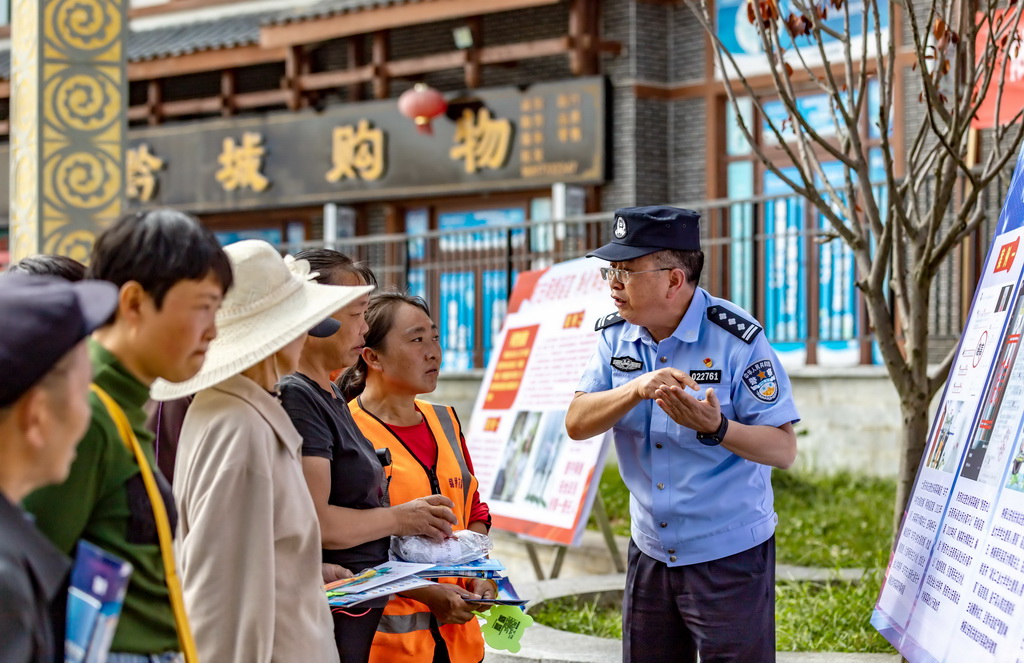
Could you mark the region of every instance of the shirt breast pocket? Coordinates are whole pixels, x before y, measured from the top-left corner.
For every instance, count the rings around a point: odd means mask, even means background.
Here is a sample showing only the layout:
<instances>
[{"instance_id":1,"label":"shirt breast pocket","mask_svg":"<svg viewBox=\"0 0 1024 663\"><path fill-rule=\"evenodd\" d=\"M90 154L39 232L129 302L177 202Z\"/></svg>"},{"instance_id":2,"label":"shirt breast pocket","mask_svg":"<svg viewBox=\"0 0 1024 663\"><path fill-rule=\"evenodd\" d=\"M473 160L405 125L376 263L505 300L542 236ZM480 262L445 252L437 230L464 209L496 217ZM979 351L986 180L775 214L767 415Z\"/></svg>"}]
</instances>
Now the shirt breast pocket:
<instances>
[{"instance_id":1,"label":"shirt breast pocket","mask_svg":"<svg viewBox=\"0 0 1024 663\"><path fill-rule=\"evenodd\" d=\"M615 426L615 428L622 429L641 435L646 435L646 424L645 420L653 401L648 400L644 400L625 415ZM614 369L611 374L612 388L619 387L629 382L640 375L640 372L626 372Z\"/></svg>"},{"instance_id":2,"label":"shirt breast pocket","mask_svg":"<svg viewBox=\"0 0 1024 663\"><path fill-rule=\"evenodd\" d=\"M719 402L721 411L727 419L735 420L735 409L731 391L731 386L727 380L722 383L713 385L715 394Z\"/></svg>"}]
</instances>

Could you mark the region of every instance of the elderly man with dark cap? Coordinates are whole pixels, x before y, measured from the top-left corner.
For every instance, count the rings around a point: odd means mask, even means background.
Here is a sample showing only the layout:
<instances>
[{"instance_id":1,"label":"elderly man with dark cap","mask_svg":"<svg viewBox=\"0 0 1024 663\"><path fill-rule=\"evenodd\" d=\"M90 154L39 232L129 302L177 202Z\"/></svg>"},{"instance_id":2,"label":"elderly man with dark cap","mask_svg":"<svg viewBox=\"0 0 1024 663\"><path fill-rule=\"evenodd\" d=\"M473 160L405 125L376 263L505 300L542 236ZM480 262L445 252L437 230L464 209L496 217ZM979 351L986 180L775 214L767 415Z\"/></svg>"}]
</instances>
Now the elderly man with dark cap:
<instances>
[{"instance_id":1,"label":"elderly man with dark cap","mask_svg":"<svg viewBox=\"0 0 1024 663\"><path fill-rule=\"evenodd\" d=\"M54 642L55 634L63 633L63 590L70 562L33 526L18 505L27 494L38 487L63 481L67 477L77 446L91 419L88 398L91 368L84 339L107 320L117 306L117 289L112 284L93 281L72 284L53 277L6 275L0 278L0 401L0 653L3 663L50 662L64 649L62 642Z\"/></svg>"},{"instance_id":2,"label":"elderly man with dark cap","mask_svg":"<svg viewBox=\"0 0 1024 663\"><path fill-rule=\"evenodd\" d=\"M774 592L774 532L777 516L772 506L771 467L788 468L796 458L796 440L792 424L798 420L789 380L757 322L746 311L697 287L704 260L700 247L699 214L666 206L618 209L613 224L613 241L588 255L611 263L601 269L617 311L597 321L600 341L566 416L566 430L573 439L584 439L613 429L621 474L631 494L632 533L623 610L624 661L690 661L717 662L775 661Z\"/></svg>"}]
</instances>

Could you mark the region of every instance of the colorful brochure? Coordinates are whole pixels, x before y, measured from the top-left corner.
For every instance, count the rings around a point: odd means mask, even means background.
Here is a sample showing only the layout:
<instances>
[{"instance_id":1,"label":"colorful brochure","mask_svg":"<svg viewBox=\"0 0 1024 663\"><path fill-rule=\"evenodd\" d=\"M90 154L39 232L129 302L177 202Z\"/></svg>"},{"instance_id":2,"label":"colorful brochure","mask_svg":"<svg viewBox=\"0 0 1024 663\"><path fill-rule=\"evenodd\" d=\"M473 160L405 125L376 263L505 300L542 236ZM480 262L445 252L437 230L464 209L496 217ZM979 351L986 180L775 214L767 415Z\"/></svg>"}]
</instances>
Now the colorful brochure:
<instances>
[{"instance_id":1,"label":"colorful brochure","mask_svg":"<svg viewBox=\"0 0 1024 663\"><path fill-rule=\"evenodd\" d=\"M415 574L432 567L428 564L391 561L363 571L352 578L335 581L325 586L328 602L333 607L348 607L375 598L434 584L427 580L420 578Z\"/></svg>"}]
</instances>

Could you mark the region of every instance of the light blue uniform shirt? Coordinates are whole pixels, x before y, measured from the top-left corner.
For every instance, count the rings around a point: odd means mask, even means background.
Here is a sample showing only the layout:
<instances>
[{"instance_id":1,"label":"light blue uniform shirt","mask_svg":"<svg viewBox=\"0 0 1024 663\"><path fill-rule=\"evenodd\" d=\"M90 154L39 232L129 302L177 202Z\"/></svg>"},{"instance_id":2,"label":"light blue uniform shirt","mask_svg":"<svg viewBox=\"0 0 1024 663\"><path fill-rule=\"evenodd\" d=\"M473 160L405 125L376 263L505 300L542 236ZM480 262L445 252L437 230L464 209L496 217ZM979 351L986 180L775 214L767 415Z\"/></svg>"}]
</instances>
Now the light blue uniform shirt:
<instances>
[{"instance_id":1,"label":"light blue uniform shirt","mask_svg":"<svg viewBox=\"0 0 1024 663\"><path fill-rule=\"evenodd\" d=\"M773 535L777 518L774 509L769 466L746 460L720 446L707 446L696 440L696 432L676 424L653 400L644 400L613 426L620 471L631 496L632 538L643 553L670 566L689 565L723 558L763 543ZM698 287L687 311L674 333L657 344L646 329L624 322L603 328L598 347L578 385L578 392L601 392L621 385L647 372L671 366L695 376L703 393L712 386L725 416L733 422L776 427L799 420L792 396L789 379L760 328L747 313L727 300L712 297ZM708 321L711 314L731 329Z\"/></svg>"}]
</instances>

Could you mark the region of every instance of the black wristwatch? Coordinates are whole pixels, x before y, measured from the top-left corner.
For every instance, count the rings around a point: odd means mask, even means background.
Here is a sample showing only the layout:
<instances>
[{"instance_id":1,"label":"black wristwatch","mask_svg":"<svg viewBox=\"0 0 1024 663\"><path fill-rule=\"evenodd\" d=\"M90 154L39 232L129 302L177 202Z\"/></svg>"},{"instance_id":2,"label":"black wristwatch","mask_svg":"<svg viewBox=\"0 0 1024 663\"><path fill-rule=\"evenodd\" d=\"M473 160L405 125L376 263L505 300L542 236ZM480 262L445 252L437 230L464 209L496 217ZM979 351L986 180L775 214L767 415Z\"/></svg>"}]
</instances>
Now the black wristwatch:
<instances>
[{"instance_id":1,"label":"black wristwatch","mask_svg":"<svg viewBox=\"0 0 1024 663\"><path fill-rule=\"evenodd\" d=\"M697 433L696 438L701 444L708 446L716 446L721 444L725 436L728 429L728 425L729 421L723 413L721 416L721 423L716 431L709 433Z\"/></svg>"}]
</instances>

